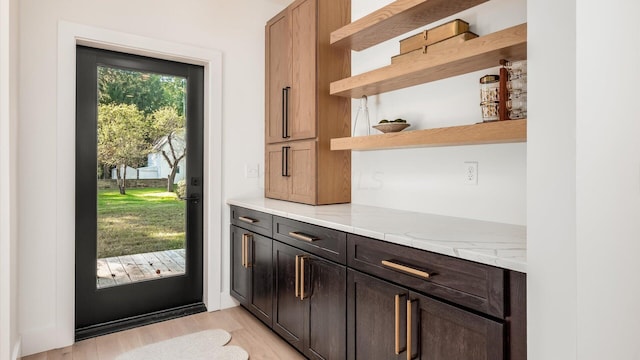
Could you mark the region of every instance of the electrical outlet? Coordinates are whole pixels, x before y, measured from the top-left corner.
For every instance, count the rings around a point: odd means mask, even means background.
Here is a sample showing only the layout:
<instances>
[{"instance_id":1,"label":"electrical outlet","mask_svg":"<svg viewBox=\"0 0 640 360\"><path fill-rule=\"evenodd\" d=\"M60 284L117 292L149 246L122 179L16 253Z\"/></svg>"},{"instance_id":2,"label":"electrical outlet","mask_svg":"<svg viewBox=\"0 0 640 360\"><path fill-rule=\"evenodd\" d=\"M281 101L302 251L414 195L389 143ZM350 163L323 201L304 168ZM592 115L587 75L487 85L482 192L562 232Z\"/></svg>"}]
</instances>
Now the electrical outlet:
<instances>
[{"instance_id":1,"label":"electrical outlet","mask_svg":"<svg viewBox=\"0 0 640 360\"><path fill-rule=\"evenodd\" d=\"M252 165L246 164L245 164L245 178L249 179L250 178L259 178L259 164Z\"/></svg>"},{"instance_id":2,"label":"electrical outlet","mask_svg":"<svg viewBox=\"0 0 640 360\"><path fill-rule=\"evenodd\" d=\"M477 185L478 183L478 162L467 161L469 162L464 162L464 180L465 184L472 185Z\"/></svg>"}]
</instances>

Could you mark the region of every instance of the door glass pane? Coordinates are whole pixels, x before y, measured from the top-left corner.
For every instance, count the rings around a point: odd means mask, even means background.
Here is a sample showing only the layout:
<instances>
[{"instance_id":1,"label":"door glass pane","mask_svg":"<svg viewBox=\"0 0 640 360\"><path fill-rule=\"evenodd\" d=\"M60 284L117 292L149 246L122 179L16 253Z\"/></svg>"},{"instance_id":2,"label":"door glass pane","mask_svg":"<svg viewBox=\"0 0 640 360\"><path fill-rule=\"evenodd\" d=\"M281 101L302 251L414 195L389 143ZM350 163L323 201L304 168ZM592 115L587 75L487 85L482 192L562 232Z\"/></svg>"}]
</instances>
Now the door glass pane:
<instances>
[{"instance_id":1,"label":"door glass pane","mask_svg":"<svg viewBox=\"0 0 640 360\"><path fill-rule=\"evenodd\" d=\"M185 201L186 147L185 112L186 78L99 66L98 75L97 178L97 287L101 288L185 274L186 262L185 231Z\"/></svg>"}]
</instances>

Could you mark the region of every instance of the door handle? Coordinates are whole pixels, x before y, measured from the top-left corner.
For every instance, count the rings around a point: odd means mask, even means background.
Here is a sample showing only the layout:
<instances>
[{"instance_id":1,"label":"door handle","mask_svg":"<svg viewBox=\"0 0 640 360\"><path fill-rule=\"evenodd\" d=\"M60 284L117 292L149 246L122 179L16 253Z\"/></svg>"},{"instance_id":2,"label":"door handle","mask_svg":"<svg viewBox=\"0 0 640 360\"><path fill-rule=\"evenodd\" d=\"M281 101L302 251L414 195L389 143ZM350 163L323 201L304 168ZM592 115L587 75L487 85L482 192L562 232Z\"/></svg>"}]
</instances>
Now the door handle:
<instances>
[{"instance_id":1,"label":"door handle","mask_svg":"<svg viewBox=\"0 0 640 360\"><path fill-rule=\"evenodd\" d=\"M241 244L241 263L243 268L246 268L246 234L244 234L242 235Z\"/></svg>"},{"instance_id":2,"label":"door handle","mask_svg":"<svg viewBox=\"0 0 640 360\"><path fill-rule=\"evenodd\" d=\"M200 195L199 193L196 193L192 194L190 196L181 198L181 200L187 201L191 201L195 204L197 204L200 199Z\"/></svg>"},{"instance_id":3,"label":"door handle","mask_svg":"<svg viewBox=\"0 0 640 360\"><path fill-rule=\"evenodd\" d=\"M285 139L290 137L288 128L289 126L289 90L292 89L288 86L282 89L282 138Z\"/></svg>"},{"instance_id":4,"label":"door handle","mask_svg":"<svg viewBox=\"0 0 640 360\"><path fill-rule=\"evenodd\" d=\"M252 263L249 251L250 246L250 242L252 239L252 235L250 234L245 233L242 238L243 242L243 266L247 269L252 266Z\"/></svg>"},{"instance_id":5,"label":"door handle","mask_svg":"<svg viewBox=\"0 0 640 360\"><path fill-rule=\"evenodd\" d=\"M300 255L296 255L295 258L295 287L294 294L297 299L299 296L299 261Z\"/></svg>"},{"instance_id":6,"label":"door handle","mask_svg":"<svg viewBox=\"0 0 640 360\"><path fill-rule=\"evenodd\" d=\"M401 298L405 298L405 294L395 294L395 325L394 329L395 337L395 354L397 355L406 349L400 346L400 337L401 328L400 324L401 314L401 305L402 307Z\"/></svg>"},{"instance_id":7,"label":"door handle","mask_svg":"<svg viewBox=\"0 0 640 360\"><path fill-rule=\"evenodd\" d=\"M289 154L290 146L283 146L282 149L282 170L281 175L284 177L290 177L288 164L289 162Z\"/></svg>"},{"instance_id":8,"label":"door handle","mask_svg":"<svg viewBox=\"0 0 640 360\"><path fill-rule=\"evenodd\" d=\"M301 301L305 299L305 260L308 256L300 256L300 283L301 281L300 290L300 299Z\"/></svg>"},{"instance_id":9,"label":"door handle","mask_svg":"<svg viewBox=\"0 0 640 360\"><path fill-rule=\"evenodd\" d=\"M413 324L412 320L413 316L413 311L412 306L414 302L418 301L409 299L407 301L407 337L406 342L407 346L406 351L407 355L406 359L411 360L414 358L413 345L414 345L413 340Z\"/></svg>"}]
</instances>

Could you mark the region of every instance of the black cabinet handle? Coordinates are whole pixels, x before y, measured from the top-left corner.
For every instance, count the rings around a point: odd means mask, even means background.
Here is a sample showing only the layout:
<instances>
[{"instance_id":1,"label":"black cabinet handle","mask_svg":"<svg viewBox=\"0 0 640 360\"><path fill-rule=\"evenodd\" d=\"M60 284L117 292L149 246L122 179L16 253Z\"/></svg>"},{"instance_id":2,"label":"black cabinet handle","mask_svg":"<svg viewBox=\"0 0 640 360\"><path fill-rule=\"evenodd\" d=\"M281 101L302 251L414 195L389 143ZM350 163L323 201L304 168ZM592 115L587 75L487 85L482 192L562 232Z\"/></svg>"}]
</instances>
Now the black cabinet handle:
<instances>
[{"instance_id":1,"label":"black cabinet handle","mask_svg":"<svg viewBox=\"0 0 640 360\"><path fill-rule=\"evenodd\" d=\"M289 93L290 87L289 86L282 88L282 139L290 137L288 132L289 122Z\"/></svg>"},{"instance_id":2,"label":"black cabinet handle","mask_svg":"<svg viewBox=\"0 0 640 360\"><path fill-rule=\"evenodd\" d=\"M289 152L290 146L283 146L282 149L282 170L281 175L284 177L290 177L288 165L289 161Z\"/></svg>"}]
</instances>

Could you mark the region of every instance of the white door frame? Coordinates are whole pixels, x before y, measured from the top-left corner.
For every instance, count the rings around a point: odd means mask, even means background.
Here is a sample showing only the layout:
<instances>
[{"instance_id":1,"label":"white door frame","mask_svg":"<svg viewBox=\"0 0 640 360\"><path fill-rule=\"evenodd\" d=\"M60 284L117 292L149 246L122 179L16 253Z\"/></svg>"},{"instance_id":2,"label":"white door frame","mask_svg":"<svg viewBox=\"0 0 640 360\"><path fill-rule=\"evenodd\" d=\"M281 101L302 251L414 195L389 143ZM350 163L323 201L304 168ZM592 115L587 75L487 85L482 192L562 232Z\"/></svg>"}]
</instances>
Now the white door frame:
<instances>
[{"instance_id":1,"label":"white door frame","mask_svg":"<svg viewBox=\"0 0 640 360\"><path fill-rule=\"evenodd\" d=\"M204 66L205 70L204 149L204 174L203 269L203 300L209 311L220 309L221 280L222 192L222 56L220 51L118 32L90 26L62 21L58 24L57 91L57 134L56 157L57 161L56 190L56 272L57 292L55 298L56 330L41 332L43 343L51 344L50 348L71 345L74 340L75 321L74 316L75 303L74 299L75 285L74 277L75 235L75 183L69 179L75 179L75 132L76 44Z\"/></svg>"}]
</instances>

